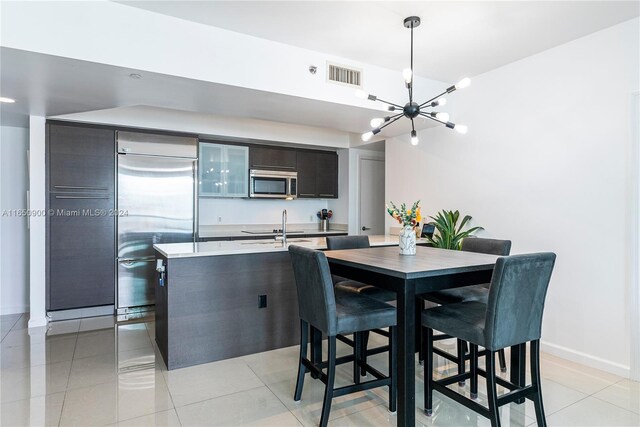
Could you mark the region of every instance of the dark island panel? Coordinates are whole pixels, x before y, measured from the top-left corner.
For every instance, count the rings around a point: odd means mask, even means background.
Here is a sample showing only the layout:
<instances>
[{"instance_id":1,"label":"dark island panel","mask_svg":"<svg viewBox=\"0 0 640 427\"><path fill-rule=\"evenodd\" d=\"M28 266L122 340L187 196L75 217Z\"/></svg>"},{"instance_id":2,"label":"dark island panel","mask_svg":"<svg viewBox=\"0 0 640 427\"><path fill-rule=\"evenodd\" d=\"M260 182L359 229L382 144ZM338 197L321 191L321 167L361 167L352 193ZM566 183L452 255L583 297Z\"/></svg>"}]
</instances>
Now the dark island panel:
<instances>
[{"instance_id":1,"label":"dark island panel","mask_svg":"<svg viewBox=\"0 0 640 427\"><path fill-rule=\"evenodd\" d=\"M156 340L168 369L173 369L261 352L297 344L299 337L299 325L296 288L288 252L267 253L200 257L166 258L157 253L158 259L162 259L166 267L165 286L156 285ZM267 307L259 308L260 295L267 295Z\"/></svg>"}]
</instances>

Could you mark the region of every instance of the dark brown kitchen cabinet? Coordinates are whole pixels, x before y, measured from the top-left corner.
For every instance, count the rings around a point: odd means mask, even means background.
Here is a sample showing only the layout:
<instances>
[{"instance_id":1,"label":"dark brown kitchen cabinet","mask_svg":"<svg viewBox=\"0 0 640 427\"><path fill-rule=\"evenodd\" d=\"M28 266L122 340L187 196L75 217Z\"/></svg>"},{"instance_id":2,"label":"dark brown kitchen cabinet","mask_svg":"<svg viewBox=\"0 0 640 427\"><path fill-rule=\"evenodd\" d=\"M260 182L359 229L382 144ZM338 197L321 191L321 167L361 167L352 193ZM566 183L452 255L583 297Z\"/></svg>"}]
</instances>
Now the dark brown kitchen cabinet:
<instances>
[{"instance_id":1,"label":"dark brown kitchen cabinet","mask_svg":"<svg viewBox=\"0 0 640 427\"><path fill-rule=\"evenodd\" d=\"M113 192L115 183L115 132L109 129L91 128L51 124L49 130L48 160L49 164L49 191L108 191Z\"/></svg>"},{"instance_id":2,"label":"dark brown kitchen cabinet","mask_svg":"<svg viewBox=\"0 0 640 427\"><path fill-rule=\"evenodd\" d=\"M335 152L313 151L298 151L297 155L298 185L298 198L338 198L338 157Z\"/></svg>"},{"instance_id":3,"label":"dark brown kitchen cabinet","mask_svg":"<svg viewBox=\"0 0 640 427\"><path fill-rule=\"evenodd\" d=\"M115 304L115 222L111 212L114 204L114 194L97 195L93 194L51 194L50 207L53 213L49 222L49 311Z\"/></svg>"},{"instance_id":4,"label":"dark brown kitchen cabinet","mask_svg":"<svg viewBox=\"0 0 640 427\"><path fill-rule=\"evenodd\" d=\"M47 194L49 214L47 218L47 310L52 311L115 304L115 131L110 129L49 123L47 135Z\"/></svg>"},{"instance_id":5,"label":"dark brown kitchen cabinet","mask_svg":"<svg viewBox=\"0 0 640 427\"><path fill-rule=\"evenodd\" d=\"M296 170L296 152L294 149L271 147L266 146L262 147L252 146L249 149L249 155L250 169L294 171Z\"/></svg>"}]
</instances>

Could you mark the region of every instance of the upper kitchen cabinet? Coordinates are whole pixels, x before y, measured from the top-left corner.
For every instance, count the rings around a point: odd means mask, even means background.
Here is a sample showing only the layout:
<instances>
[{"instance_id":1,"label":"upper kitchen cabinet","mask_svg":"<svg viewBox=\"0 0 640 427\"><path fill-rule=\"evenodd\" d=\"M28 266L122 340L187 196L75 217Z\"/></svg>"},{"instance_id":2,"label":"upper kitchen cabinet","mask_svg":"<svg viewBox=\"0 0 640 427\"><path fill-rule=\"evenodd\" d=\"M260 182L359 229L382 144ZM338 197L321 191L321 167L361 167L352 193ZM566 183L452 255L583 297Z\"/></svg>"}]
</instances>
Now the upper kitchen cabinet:
<instances>
[{"instance_id":1,"label":"upper kitchen cabinet","mask_svg":"<svg viewBox=\"0 0 640 427\"><path fill-rule=\"evenodd\" d=\"M102 191L113 192L115 184L115 131L107 129L89 128L56 124L50 124L48 128L49 136L48 158L49 166L49 190L54 192L75 191Z\"/></svg>"},{"instance_id":2,"label":"upper kitchen cabinet","mask_svg":"<svg viewBox=\"0 0 640 427\"><path fill-rule=\"evenodd\" d=\"M297 156L298 186L298 198L338 198L338 157L335 152L315 151L298 151Z\"/></svg>"},{"instance_id":3,"label":"upper kitchen cabinet","mask_svg":"<svg viewBox=\"0 0 640 427\"><path fill-rule=\"evenodd\" d=\"M249 151L249 147L200 142L199 165L199 196L222 197L248 197L248 175Z\"/></svg>"},{"instance_id":4,"label":"upper kitchen cabinet","mask_svg":"<svg viewBox=\"0 0 640 427\"><path fill-rule=\"evenodd\" d=\"M271 170L296 171L296 151L293 149L264 146L252 146L249 151L250 163L250 169L267 170Z\"/></svg>"}]
</instances>

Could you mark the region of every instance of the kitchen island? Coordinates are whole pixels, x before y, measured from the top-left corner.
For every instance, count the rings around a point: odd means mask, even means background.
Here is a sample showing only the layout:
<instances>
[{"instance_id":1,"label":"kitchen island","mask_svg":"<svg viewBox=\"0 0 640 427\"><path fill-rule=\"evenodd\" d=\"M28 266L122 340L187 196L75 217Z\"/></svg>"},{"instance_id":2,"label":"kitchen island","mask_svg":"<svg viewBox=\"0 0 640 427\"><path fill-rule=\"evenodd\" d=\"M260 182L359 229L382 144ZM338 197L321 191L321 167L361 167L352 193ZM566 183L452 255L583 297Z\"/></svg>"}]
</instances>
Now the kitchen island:
<instances>
[{"instance_id":1,"label":"kitchen island","mask_svg":"<svg viewBox=\"0 0 640 427\"><path fill-rule=\"evenodd\" d=\"M296 287L287 247L282 241L268 240L154 244L157 259L165 269L161 281L159 272L156 284L156 341L168 369L173 369L256 353L297 344L299 339L299 324ZM322 250L326 249L326 238L289 238L286 243ZM398 236L370 236L371 246L392 246L398 244Z\"/></svg>"}]
</instances>

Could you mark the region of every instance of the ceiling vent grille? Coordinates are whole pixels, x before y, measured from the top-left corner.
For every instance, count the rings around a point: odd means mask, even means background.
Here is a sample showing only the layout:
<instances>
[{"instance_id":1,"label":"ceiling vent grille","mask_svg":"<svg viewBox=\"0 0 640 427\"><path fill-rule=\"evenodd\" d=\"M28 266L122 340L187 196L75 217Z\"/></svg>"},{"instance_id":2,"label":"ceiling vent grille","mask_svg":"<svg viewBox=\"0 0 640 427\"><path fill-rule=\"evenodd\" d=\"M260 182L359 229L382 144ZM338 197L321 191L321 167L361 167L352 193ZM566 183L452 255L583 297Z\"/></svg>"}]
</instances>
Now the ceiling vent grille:
<instances>
[{"instance_id":1,"label":"ceiling vent grille","mask_svg":"<svg viewBox=\"0 0 640 427\"><path fill-rule=\"evenodd\" d=\"M362 70L331 63L327 63L327 80L330 82L346 85L354 87L362 87Z\"/></svg>"}]
</instances>

